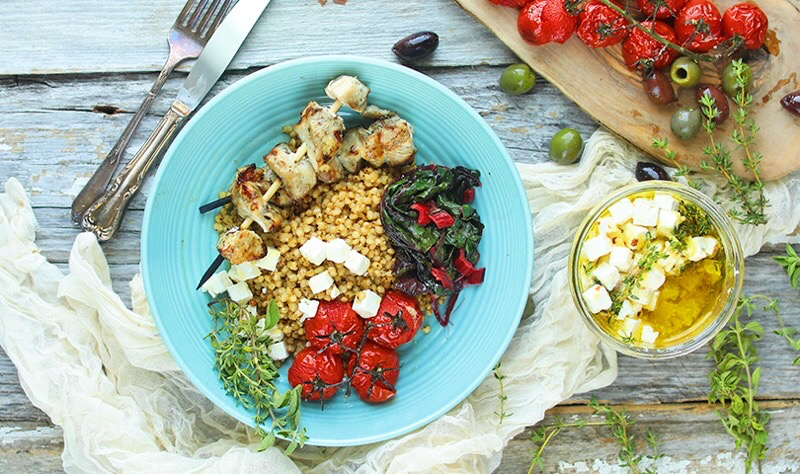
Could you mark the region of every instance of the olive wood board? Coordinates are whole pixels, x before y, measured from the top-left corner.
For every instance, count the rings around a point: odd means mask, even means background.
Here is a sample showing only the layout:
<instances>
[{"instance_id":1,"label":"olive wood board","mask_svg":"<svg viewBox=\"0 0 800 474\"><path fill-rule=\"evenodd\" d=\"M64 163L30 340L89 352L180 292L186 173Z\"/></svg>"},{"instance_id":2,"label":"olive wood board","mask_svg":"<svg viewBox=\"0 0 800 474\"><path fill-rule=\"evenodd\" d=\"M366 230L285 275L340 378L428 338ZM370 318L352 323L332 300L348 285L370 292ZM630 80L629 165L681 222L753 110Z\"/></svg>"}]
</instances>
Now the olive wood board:
<instances>
[{"instance_id":1,"label":"olive wood board","mask_svg":"<svg viewBox=\"0 0 800 474\"><path fill-rule=\"evenodd\" d=\"M523 61L560 90L599 123L657 159L664 161L663 152L652 148L653 138L666 137L680 162L696 167L704 158L702 149L711 142L702 128L696 137L686 142L672 136L670 126L671 117L677 105L696 106L693 90L680 90L676 104L660 108L652 104L644 95L640 77L628 70L622 59L620 45L594 49L587 46L575 35L563 44L552 43L540 46L529 45L517 34L517 9L495 5L486 0L452 0L489 29ZM752 52L748 61L753 71L753 103L749 114L760 128L754 149L764 156L759 169L761 179L766 181L780 178L800 168L800 118L783 109L779 100L785 95L799 89L800 55L800 5L797 0L758 0L758 5L767 15L769 22L768 38L774 34L776 41L769 41L772 52L768 53L765 48ZM735 121L730 117L715 131L715 140L726 145L730 151L736 174L751 179L742 164L743 151L734 151L735 145L730 139ZM720 85L719 74L721 66L706 63L701 83ZM741 0L714 0L721 12ZM730 100L732 114L736 107Z\"/></svg>"}]
</instances>

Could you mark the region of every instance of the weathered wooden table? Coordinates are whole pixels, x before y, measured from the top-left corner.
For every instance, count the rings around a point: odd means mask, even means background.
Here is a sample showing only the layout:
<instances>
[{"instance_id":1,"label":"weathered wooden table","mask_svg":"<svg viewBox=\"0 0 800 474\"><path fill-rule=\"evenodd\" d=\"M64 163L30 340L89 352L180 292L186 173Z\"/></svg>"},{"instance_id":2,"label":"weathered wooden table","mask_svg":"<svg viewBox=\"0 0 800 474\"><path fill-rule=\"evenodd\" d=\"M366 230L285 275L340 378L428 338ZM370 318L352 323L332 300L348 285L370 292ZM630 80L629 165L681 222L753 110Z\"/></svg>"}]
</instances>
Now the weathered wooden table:
<instances>
[{"instance_id":1,"label":"weathered wooden table","mask_svg":"<svg viewBox=\"0 0 800 474\"><path fill-rule=\"evenodd\" d=\"M30 192L40 226L37 242L48 259L65 268L72 242L78 230L70 224L69 207L74 195L115 141L153 81L166 56L165 34L182 6L183 0L129 0L121 3L102 0L4 0L0 6L0 181L16 176ZM497 132L517 162L546 161L548 137L564 126L576 127L587 138L597 125L551 86L540 80L533 92L515 99L500 92L496 82L504 66L516 58L478 23L447 0L407 0L401 1L351 0L345 5L330 3L323 7L315 0L274 0L211 95L258 68L288 59L316 54L347 53L394 60L389 48L398 39L415 31L432 30L441 36L440 49L417 68L455 91L476 109ZM620 376L611 386L593 393L598 399L629 408L641 433L647 427L660 434L666 457L660 463L660 472L743 472L742 459L706 401L708 362L704 350L666 363L619 357ZM61 470L62 433L25 397L11 363L0 350L0 472L52 472ZM768 333L759 346L763 367L760 392L761 403L771 413L769 451L763 466L765 472L800 472L800 367L790 366L795 355L780 338ZM617 471L616 447L605 430L588 428L561 434L545 452L546 470L565 472ZM769 245L747 261L746 294L762 293L782 298L787 324L800 327L800 294L790 288L784 272L771 260L783 246ZM115 289L127 300L129 279L138 271L140 226L148 186L134 199L118 239L103 245L111 267ZM507 447L499 472L524 472L529 465L531 445L526 431ZM130 148L135 149L164 112L178 89L180 78L169 81ZM582 394L551 410L548 418L588 413L585 403L590 394ZM768 332L777 327L774 320L761 318Z\"/></svg>"}]
</instances>

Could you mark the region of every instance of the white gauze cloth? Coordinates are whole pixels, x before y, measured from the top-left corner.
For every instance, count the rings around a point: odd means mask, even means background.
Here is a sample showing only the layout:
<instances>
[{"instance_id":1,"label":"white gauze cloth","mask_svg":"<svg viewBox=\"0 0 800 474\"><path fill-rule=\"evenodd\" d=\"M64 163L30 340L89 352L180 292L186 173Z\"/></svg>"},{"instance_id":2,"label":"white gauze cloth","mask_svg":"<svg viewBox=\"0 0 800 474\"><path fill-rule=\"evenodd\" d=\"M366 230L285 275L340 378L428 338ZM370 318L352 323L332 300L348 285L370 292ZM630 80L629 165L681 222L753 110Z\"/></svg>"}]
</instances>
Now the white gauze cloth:
<instances>
[{"instance_id":1,"label":"white gauze cloth","mask_svg":"<svg viewBox=\"0 0 800 474\"><path fill-rule=\"evenodd\" d=\"M0 344L18 369L21 385L34 404L45 412L64 432L63 468L70 473L139 472L309 472L322 473L489 472L499 465L504 446L523 429L540 421L546 410L574 394L609 385L617 375L616 355L589 332L574 308L567 285L567 259L573 235L589 209L612 190L634 181L633 171L639 155L607 132L597 131L588 142L580 164L569 166L552 164L518 165L534 217L536 258L530 305L502 362L509 417L499 424L498 382L490 376L465 401L438 420L410 434L386 442L352 448L302 448L289 460L275 447L259 453L253 432L211 404L184 378L161 341L146 303L140 276L131 281L133 311L113 292L107 262L95 238L86 232L75 239L66 276L45 260L35 244L36 219L20 182L9 179L0 200ZM768 225L757 227L737 226L747 256L756 253L769 238L793 231L800 221L800 173L765 186L771 203ZM703 190L726 203L728 192L724 182L711 179Z\"/></svg>"}]
</instances>

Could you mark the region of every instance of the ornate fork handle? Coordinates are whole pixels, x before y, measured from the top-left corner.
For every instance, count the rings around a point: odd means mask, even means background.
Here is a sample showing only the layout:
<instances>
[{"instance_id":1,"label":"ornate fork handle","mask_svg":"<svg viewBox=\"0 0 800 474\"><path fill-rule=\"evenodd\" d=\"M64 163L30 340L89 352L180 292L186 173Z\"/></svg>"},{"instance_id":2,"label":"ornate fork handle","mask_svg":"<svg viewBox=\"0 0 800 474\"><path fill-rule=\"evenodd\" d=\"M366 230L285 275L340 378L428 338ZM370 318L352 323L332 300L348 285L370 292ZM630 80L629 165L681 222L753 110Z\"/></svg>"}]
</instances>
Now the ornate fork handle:
<instances>
[{"instance_id":1,"label":"ornate fork handle","mask_svg":"<svg viewBox=\"0 0 800 474\"><path fill-rule=\"evenodd\" d=\"M121 172L110 188L83 216L82 225L85 230L93 232L102 242L111 239L118 230L125 211L131 199L139 189L150 167L154 164L166 147L184 119L190 114L190 109L180 101L176 100L154 130L142 147Z\"/></svg>"},{"instance_id":2,"label":"ornate fork handle","mask_svg":"<svg viewBox=\"0 0 800 474\"><path fill-rule=\"evenodd\" d=\"M71 211L72 221L76 224L80 224L85 212L105 191L131 138L156 97L162 88L168 77L183 58L177 56L171 52L168 59L150 90L122 133L118 140L96 170L83 188L73 201Z\"/></svg>"}]
</instances>

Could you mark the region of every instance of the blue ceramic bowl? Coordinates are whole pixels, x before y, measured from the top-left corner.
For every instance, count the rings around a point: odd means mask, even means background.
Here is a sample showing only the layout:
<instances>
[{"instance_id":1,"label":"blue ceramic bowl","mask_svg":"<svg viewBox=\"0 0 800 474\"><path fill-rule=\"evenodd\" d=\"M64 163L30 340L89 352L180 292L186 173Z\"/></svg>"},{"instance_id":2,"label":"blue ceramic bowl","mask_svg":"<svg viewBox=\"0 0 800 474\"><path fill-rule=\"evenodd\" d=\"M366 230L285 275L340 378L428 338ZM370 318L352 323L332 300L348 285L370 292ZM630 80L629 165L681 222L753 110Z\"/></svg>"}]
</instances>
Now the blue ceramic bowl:
<instances>
[{"instance_id":1,"label":"blue ceramic bowl","mask_svg":"<svg viewBox=\"0 0 800 474\"><path fill-rule=\"evenodd\" d=\"M252 414L224 392L213 364L213 351L205 337L210 331L211 321L207 311L208 295L195 289L196 283L216 254L217 233L213 229L214 213L198 214L198 205L216 199L218 192L228 188L237 168L247 163L263 163L261 157L285 137L280 128L295 122L309 100L330 103L322 91L329 80L341 74L356 75L371 88L370 103L396 111L414 126L418 162L480 169L483 186L477 190L475 204L486 226L482 241L480 265L487 268L484 284L463 290L449 327L442 329L432 317L425 320L434 329L428 334L419 333L413 341L399 349L402 365L394 401L379 405L368 405L355 396L347 398L341 393L325 404L324 413L315 402L302 405L302 420L309 433L309 444L331 446L360 445L399 436L433 421L461 402L487 377L507 347L517 327L526 302L533 266L533 237L529 207L518 173L499 139L479 115L451 91L415 70L387 62L348 56L324 56L289 61L258 71L230 86L201 109L179 134L160 165L145 211L141 247L144 284L156 324L169 351L196 387L219 407L243 422L253 426ZM279 387L287 389L285 363Z\"/></svg>"}]
</instances>

